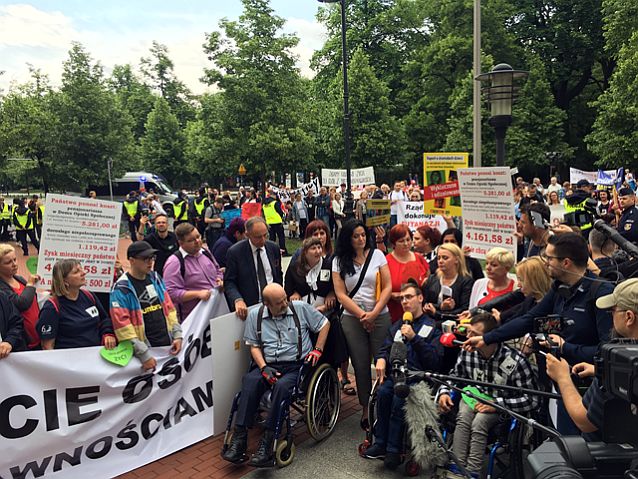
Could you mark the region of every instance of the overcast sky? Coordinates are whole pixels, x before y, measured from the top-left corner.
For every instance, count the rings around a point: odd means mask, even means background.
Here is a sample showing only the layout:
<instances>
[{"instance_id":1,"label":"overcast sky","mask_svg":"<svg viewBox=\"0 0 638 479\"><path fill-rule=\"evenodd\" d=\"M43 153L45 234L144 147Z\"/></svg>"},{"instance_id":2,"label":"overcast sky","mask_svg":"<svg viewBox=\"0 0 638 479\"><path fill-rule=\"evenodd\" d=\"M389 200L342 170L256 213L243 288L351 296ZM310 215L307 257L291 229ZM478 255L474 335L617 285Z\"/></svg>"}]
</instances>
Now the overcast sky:
<instances>
[{"instance_id":1,"label":"overcast sky","mask_svg":"<svg viewBox=\"0 0 638 479\"><path fill-rule=\"evenodd\" d=\"M240 0L191 0L180 2L165 0L78 0L50 1L44 0L16 3L0 0L0 70L6 73L0 76L0 90L6 91L12 81L23 82L28 79L28 63L49 75L53 85L59 85L62 66L73 40L82 43L95 60L100 60L108 75L113 65L130 63L137 67L142 56L147 56L152 42L156 41L167 46L178 77L195 93L202 93L207 87L198 81L207 62L201 46L205 40L205 33L217 29L220 18L237 19L243 9ZM294 53L299 57L299 67L305 76L312 76L308 64L313 51L321 47L325 38L325 31L314 18L320 4L315 0L270 0L276 14L286 19L285 33L297 33L301 41Z\"/></svg>"}]
</instances>

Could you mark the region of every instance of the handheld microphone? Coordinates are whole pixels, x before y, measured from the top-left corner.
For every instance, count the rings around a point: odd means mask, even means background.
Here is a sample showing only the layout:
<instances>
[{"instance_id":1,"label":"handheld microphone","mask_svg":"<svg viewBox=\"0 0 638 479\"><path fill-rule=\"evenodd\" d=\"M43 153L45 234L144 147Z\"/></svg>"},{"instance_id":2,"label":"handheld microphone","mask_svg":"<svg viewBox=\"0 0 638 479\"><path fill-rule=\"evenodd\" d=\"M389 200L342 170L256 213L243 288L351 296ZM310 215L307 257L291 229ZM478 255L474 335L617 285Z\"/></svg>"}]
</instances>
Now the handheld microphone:
<instances>
[{"instance_id":1,"label":"handheld microphone","mask_svg":"<svg viewBox=\"0 0 638 479\"><path fill-rule=\"evenodd\" d=\"M402 325L412 325L413 321L413 315L411 312L407 311L403 313ZM407 338L403 335L402 336L404 344L407 340Z\"/></svg>"},{"instance_id":2,"label":"handheld microphone","mask_svg":"<svg viewBox=\"0 0 638 479\"><path fill-rule=\"evenodd\" d=\"M409 387L406 383L407 363L407 347L403 342L395 341L392 346L390 353L391 374L394 385L394 394L403 399L409 395Z\"/></svg>"},{"instance_id":3,"label":"handheld microphone","mask_svg":"<svg viewBox=\"0 0 638 479\"><path fill-rule=\"evenodd\" d=\"M445 333L441 335L440 339L440 343L445 347L452 348L456 346L461 346L465 343L464 342L456 339L456 337L454 333Z\"/></svg>"},{"instance_id":4,"label":"handheld microphone","mask_svg":"<svg viewBox=\"0 0 638 479\"><path fill-rule=\"evenodd\" d=\"M595 229L603 233L623 250L633 257L638 259L638 247L632 243L622 236L619 232L608 225L601 219L597 219L593 225Z\"/></svg>"}]
</instances>

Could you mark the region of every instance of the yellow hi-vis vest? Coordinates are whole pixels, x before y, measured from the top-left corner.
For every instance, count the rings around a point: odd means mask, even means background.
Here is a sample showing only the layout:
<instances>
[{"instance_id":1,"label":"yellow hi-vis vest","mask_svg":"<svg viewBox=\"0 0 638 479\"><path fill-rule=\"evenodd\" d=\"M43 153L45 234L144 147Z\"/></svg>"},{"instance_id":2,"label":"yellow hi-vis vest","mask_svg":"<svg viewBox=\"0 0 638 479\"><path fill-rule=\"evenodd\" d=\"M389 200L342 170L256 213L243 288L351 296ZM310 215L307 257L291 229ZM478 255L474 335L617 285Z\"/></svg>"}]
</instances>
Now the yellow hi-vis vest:
<instances>
[{"instance_id":1,"label":"yellow hi-vis vest","mask_svg":"<svg viewBox=\"0 0 638 479\"><path fill-rule=\"evenodd\" d=\"M282 224L282 218L280 214L276 211L275 207L276 201L271 202L262 206L266 222L269 225L278 224Z\"/></svg>"},{"instance_id":2,"label":"yellow hi-vis vest","mask_svg":"<svg viewBox=\"0 0 638 479\"><path fill-rule=\"evenodd\" d=\"M175 219L178 221L187 221L188 219L188 205L186 201L184 200L180 200L175 206Z\"/></svg>"},{"instance_id":3,"label":"yellow hi-vis vest","mask_svg":"<svg viewBox=\"0 0 638 479\"><path fill-rule=\"evenodd\" d=\"M31 223L31 217L30 212L28 209L24 214L20 215L16 212L14 212L14 223L17 231L28 230L33 229L33 225Z\"/></svg>"},{"instance_id":4,"label":"yellow hi-vis vest","mask_svg":"<svg viewBox=\"0 0 638 479\"><path fill-rule=\"evenodd\" d=\"M585 198L582 202L575 205L568 203L567 199L564 199L563 202L565 209L565 213L570 213L576 211L586 211L584 205L588 198ZM581 231L583 231L592 228L593 224L591 222L584 225L580 226Z\"/></svg>"},{"instance_id":5,"label":"yellow hi-vis vest","mask_svg":"<svg viewBox=\"0 0 638 479\"><path fill-rule=\"evenodd\" d=\"M5 203L4 203L1 211L0 212L0 220L10 220L12 215L12 209L9 204Z\"/></svg>"},{"instance_id":6,"label":"yellow hi-vis vest","mask_svg":"<svg viewBox=\"0 0 638 479\"><path fill-rule=\"evenodd\" d=\"M39 205L37 208L36 221L37 225L41 226L43 223L43 219L45 207L44 205Z\"/></svg>"},{"instance_id":7,"label":"yellow hi-vis vest","mask_svg":"<svg viewBox=\"0 0 638 479\"><path fill-rule=\"evenodd\" d=\"M198 202L197 200L194 201L194 205L197 216L202 216L203 213L205 208L205 202L206 198L200 198L202 199Z\"/></svg>"},{"instance_id":8,"label":"yellow hi-vis vest","mask_svg":"<svg viewBox=\"0 0 638 479\"><path fill-rule=\"evenodd\" d=\"M124 206L126 210L129 217L135 217L138 211L139 205L139 201L132 203L125 201Z\"/></svg>"}]
</instances>

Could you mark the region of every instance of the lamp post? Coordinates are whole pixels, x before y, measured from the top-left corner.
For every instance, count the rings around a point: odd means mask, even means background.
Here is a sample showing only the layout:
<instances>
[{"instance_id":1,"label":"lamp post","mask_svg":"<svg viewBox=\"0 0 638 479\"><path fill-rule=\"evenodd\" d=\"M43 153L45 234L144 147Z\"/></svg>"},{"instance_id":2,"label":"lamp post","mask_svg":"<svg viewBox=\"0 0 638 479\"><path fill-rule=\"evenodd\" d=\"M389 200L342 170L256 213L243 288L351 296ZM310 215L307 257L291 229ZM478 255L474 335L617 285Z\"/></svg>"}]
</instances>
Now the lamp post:
<instances>
[{"instance_id":1,"label":"lamp post","mask_svg":"<svg viewBox=\"0 0 638 479\"><path fill-rule=\"evenodd\" d=\"M348 101L349 97L347 71L348 60L347 56L346 33L346 0L317 0L321 3L339 3L341 8L341 26L342 48L343 82L343 102L344 106L343 113L344 156L346 173L346 196L344 206L344 214L347 220L354 217L354 204L351 186L351 169L350 146L350 120L349 105Z\"/></svg>"},{"instance_id":2,"label":"lamp post","mask_svg":"<svg viewBox=\"0 0 638 479\"><path fill-rule=\"evenodd\" d=\"M529 72L518 70L513 70L510 65L504 63L496 65L489 73L484 73L474 78L484 84L483 91L490 106L491 113L489 123L495 128L496 150L496 166L504 166L505 162L505 140L507 129L512 124L512 105L518 95L519 86L516 83L527 78Z\"/></svg>"}]
</instances>

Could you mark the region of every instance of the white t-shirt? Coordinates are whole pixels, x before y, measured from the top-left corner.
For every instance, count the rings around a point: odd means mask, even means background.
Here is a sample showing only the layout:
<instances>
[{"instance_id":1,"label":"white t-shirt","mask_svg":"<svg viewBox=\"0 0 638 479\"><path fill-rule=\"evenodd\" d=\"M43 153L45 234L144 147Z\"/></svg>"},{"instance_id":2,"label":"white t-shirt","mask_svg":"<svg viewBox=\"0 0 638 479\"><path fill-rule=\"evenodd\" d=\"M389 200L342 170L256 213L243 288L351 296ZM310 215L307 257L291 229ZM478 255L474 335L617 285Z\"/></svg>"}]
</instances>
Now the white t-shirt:
<instances>
[{"instance_id":1,"label":"white t-shirt","mask_svg":"<svg viewBox=\"0 0 638 479\"><path fill-rule=\"evenodd\" d=\"M380 251L376 249L367 253L373 255L371 259L366 273L365 278L353 299L360 307L367 312L372 311L376 305L376 283L377 273L383 265L387 265L387 261L384 254ZM346 288L348 292L352 290L358 282L363 265L357 265L355 262L355 275L346 275L345 282ZM336 273L340 273L339 261L336 257L332 262L332 271ZM388 313L387 305L380 314Z\"/></svg>"},{"instance_id":2,"label":"white t-shirt","mask_svg":"<svg viewBox=\"0 0 638 479\"><path fill-rule=\"evenodd\" d=\"M394 190L393 189L389 196L390 201L399 201L397 200L407 201L408 199L406 193L402 190L398 192ZM398 213L398 206L396 203L392 203L391 206L391 215L397 215Z\"/></svg>"}]
</instances>

